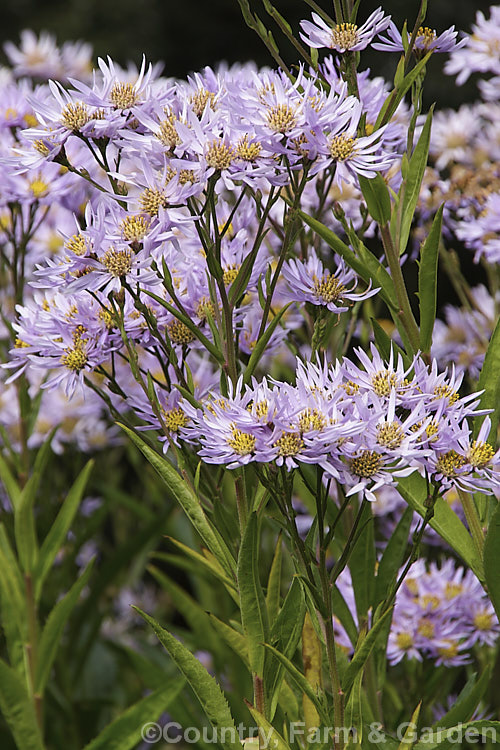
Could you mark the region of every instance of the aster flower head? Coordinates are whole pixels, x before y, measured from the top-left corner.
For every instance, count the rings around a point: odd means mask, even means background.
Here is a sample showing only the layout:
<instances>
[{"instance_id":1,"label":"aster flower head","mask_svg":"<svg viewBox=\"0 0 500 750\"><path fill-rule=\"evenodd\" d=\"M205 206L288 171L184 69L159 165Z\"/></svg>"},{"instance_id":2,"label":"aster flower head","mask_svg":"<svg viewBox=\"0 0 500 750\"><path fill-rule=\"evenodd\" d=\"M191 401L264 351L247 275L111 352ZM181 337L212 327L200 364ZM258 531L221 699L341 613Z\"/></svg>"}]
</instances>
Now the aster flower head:
<instances>
[{"instance_id":1,"label":"aster flower head","mask_svg":"<svg viewBox=\"0 0 500 750\"><path fill-rule=\"evenodd\" d=\"M457 37L458 33L453 25L439 35L433 30L428 27L420 27L417 32L413 49L415 53L421 55L431 52L446 53L460 48L466 44L466 39L457 42ZM373 48L382 51L387 51L404 52L405 50L401 34L394 23L391 20L387 27L387 37L380 36L381 41L372 43ZM408 44L410 40L410 34L406 31Z\"/></svg>"},{"instance_id":2,"label":"aster flower head","mask_svg":"<svg viewBox=\"0 0 500 750\"><path fill-rule=\"evenodd\" d=\"M375 36L386 28L390 21L390 16L385 16L383 10L379 6L360 27L352 23L343 23L332 26L325 21L319 14L312 12L313 22L306 20L300 22L304 33L300 34L301 38L313 48L326 48L335 50L341 53L348 51L356 51L364 49L369 45Z\"/></svg>"},{"instance_id":3,"label":"aster flower head","mask_svg":"<svg viewBox=\"0 0 500 750\"><path fill-rule=\"evenodd\" d=\"M358 281L356 274L349 268L341 258L337 258L337 267L334 273L330 273L325 267L313 249L306 262L296 259L292 259L286 262L283 267L283 275L290 288L291 297L297 302L306 301L318 306L326 307L330 312L339 314L348 310L351 304L357 301L366 299L376 294L380 289L371 289L371 284L365 292L355 293ZM349 283L353 285L348 288Z\"/></svg>"}]
</instances>

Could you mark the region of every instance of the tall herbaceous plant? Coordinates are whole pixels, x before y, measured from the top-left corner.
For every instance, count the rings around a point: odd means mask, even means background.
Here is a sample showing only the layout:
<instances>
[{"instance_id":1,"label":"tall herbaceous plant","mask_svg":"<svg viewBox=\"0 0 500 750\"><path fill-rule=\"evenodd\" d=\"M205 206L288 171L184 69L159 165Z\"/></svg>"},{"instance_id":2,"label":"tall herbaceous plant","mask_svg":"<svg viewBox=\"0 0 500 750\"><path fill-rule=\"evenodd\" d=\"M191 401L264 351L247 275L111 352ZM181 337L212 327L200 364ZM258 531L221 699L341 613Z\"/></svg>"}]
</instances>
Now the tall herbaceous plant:
<instances>
[{"instance_id":1,"label":"tall herbaceous plant","mask_svg":"<svg viewBox=\"0 0 500 750\"><path fill-rule=\"evenodd\" d=\"M0 650L0 735L7 748L142 748L154 743L295 750L354 747L433 748L500 742L497 647L500 604L500 453L496 448L500 395L500 118L499 7L477 16L472 35L425 27L425 2L400 30L380 7L367 17L362 2L334 0L333 16L310 0L297 31L265 0L271 32L248 0L239 0L245 20L266 45L277 66L223 65L175 81L149 62L124 69L107 57L91 71L89 46L23 32L21 46L5 46L11 66L0 74L0 215L3 372L1 390ZM453 111L422 107L426 65L438 55L453 86L480 72L479 100ZM363 50L370 47L394 60L394 81L387 82L363 67ZM92 465L70 473L91 453L98 467L100 498L84 497ZM274 39L281 35L294 44L298 62L287 66ZM140 474L141 501L130 489L131 466ZM121 604L105 622L97 613L112 600ZM146 588L149 596L135 597L128 578ZM111 536L119 551L104 558ZM98 680L88 664L102 664Z\"/></svg>"}]
</instances>

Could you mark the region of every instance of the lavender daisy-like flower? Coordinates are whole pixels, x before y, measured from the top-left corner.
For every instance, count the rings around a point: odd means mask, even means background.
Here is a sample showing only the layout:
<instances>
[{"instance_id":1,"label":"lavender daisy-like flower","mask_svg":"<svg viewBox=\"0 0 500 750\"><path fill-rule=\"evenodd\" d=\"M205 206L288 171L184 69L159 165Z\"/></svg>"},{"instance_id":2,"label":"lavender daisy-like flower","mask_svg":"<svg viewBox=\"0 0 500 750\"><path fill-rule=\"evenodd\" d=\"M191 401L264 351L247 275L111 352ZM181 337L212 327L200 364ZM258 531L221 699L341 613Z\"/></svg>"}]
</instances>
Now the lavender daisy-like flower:
<instances>
[{"instance_id":1,"label":"lavender daisy-like flower","mask_svg":"<svg viewBox=\"0 0 500 750\"><path fill-rule=\"evenodd\" d=\"M458 33L453 25L439 35L433 30L428 27L419 27L415 40L413 49L416 54L425 54L429 52L433 52L446 53L457 49L465 45L467 40L456 41ZM401 34L394 23L391 20L387 27L387 37L381 37L381 41L372 43L373 48L382 51L387 51L404 52L404 47ZM411 34L407 34L409 43Z\"/></svg>"},{"instance_id":2,"label":"lavender daisy-like flower","mask_svg":"<svg viewBox=\"0 0 500 750\"><path fill-rule=\"evenodd\" d=\"M337 24L333 27L329 24L317 13L312 13L313 22L306 20L301 21L301 26L304 32L300 34L301 38L313 48L326 48L335 50L340 53L365 49L376 35L386 29L390 21L390 16L385 16L383 10L379 6L360 27L352 23L345 23Z\"/></svg>"},{"instance_id":3,"label":"lavender daisy-like flower","mask_svg":"<svg viewBox=\"0 0 500 750\"><path fill-rule=\"evenodd\" d=\"M348 310L352 303L369 298L378 292L379 288L371 289L371 284L365 292L355 292L358 283L358 279L354 271L347 267L343 259L338 258L336 270L332 273L326 269L321 261L312 249L306 261L291 259L284 264L282 273L290 288L291 296L296 302L309 302L317 306L324 306L331 312L339 314ZM348 287L352 282L352 287Z\"/></svg>"}]
</instances>

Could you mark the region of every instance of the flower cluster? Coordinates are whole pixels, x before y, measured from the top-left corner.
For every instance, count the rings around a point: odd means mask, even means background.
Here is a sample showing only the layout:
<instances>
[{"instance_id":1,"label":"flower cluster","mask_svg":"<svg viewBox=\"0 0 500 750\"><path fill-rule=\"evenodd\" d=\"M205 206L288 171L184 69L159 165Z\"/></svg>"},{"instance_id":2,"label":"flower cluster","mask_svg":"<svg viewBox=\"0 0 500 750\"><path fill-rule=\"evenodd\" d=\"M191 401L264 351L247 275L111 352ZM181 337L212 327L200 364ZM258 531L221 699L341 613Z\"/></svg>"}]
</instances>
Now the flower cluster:
<instances>
[{"instance_id":1,"label":"flower cluster","mask_svg":"<svg viewBox=\"0 0 500 750\"><path fill-rule=\"evenodd\" d=\"M458 666L470 663L474 646L494 646L500 634L500 624L491 603L474 573L458 565L450 558L439 564L432 562L427 565L424 560L416 561L396 594L393 618L389 635L387 655L390 664L395 665L405 659L430 660L436 665ZM337 587L357 623L354 593L349 569L345 569L336 582ZM336 641L348 653L352 653L353 647L345 630L339 619L335 615L334 622Z\"/></svg>"},{"instance_id":2,"label":"flower cluster","mask_svg":"<svg viewBox=\"0 0 500 750\"><path fill-rule=\"evenodd\" d=\"M454 374L439 373L435 362L429 371L417 357L406 370L400 358L385 363L373 346L371 359L360 349L357 353L361 367L347 358L334 366L298 362L295 386L267 378L244 389L241 382L227 397L211 392L200 410L187 403L180 405L186 417L186 426L180 429L181 438L200 444L199 455L208 463L226 464L230 469L250 462L270 463L292 469L303 463L315 464L342 484L347 496L358 493L370 500L376 500L376 491L415 471L425 475L445 489L455 486L467 491L482 490L492 492L500 486L500 456L487 441L491 421L486 417L477 439L472 440L467 418L478 413L479 393L460 398L459 391L461 377Z\"/></svg>"}]
</instances>

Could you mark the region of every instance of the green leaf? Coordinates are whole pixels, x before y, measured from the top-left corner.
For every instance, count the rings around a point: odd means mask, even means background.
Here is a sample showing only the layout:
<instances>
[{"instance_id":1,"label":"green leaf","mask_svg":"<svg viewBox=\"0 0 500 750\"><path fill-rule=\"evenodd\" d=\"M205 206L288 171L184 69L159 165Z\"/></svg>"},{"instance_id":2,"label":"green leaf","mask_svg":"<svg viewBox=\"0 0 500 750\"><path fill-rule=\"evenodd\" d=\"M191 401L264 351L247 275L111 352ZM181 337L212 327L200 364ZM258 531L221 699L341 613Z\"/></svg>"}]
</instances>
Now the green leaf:
<instances>
[{"instance_id":1,"label":"green leaf","mask_svg":"<svg viewBox=\"0 0 500 750\"><path fill-rule=\"evenodd\" d=\"M386 184L381 174L377 173L375 178L369 179L360 174L358 175L358 179L363 197L369 212L372 217L378 224L383 226L389 222L391 215L391 201L389 192Z\"/></svg>"},{"instance_id":2,"label":"green leaf","mask_svg":"<svg viewBox=\"0 0 500 750\"><path fill-rule=\"evenodd\" d=\"M419 196L425 169L427 165L433 109L433 107L431 107L417 144L409 160L408 174L403 187L403 194L401 206L401 221L399 237L399 250L401 256L406 248L415 211Z\"/></svg>"},{"instance_id":3,"label":"green leaf","mask_svg":"<svg viewBox=\"0 0 500 750\"><path fill-rule=\"evenodd\" d=\"M0 453L0 478L8 495L14 509L17 507L20 501L21 494L21 490L2 453Z\"/></svg>"},{"instance_id":4,"label":"green leaf","mask_svg":"<svg viewBox=\"0 0 500 750\"><path fill-rule=\"evenodd\" d=\"M2 617L11 617L18 623L21 633L24 620L25 604L25 589L22 575L7 536L3 523L0 527L0 586L2 593L2 599L5 606L2 612Z\"/></svg>"},{"instance_id":5,"label":"green leaf","mask_svg":"<svg viewBox=\"0 0 500 750\"><path fill-rule=\"evenodd\" d=\"M259 521L256 512L252 512L249 518L241 544L238 559L238 566L237 571L242 623L248 646L249 656L252 671L262 678L264 674L265 651L263 643L268 640L269 629L265 601L259 577L258 561L260 540Z\"/></svg>"},{"instance_id":6,"label":"green leaf","mask_svg":"<svg viewBox=\"0 0 500 750\"><path fill-rule=\"evenodd\" d=\"M485 580L483 565L475 545L465 526L443 498L438 497L434 506L434 515L429 524L457 553L473 571L483 584ZM410 507L424 517L427 510L424 504L427 494L427 485L425 479L415 472L413 474L398 481L398 490Z\"/></svg>"},{"instance_id":7,"label":"green leaf","mask_svg":"<svg viewBox=\"0 0 500 750\"><path fill-rule=\"evenodd\" d=\"M234 579L230 579L220 564L212 553L204 548L204 554L201 554L173 537L167 536L165 538L191 560L196 565L199 573L200 566L205 569L207 573L213 575L221 581L234 599L239 601ZM164 553L155 553L153 556L159 559L164 559Z\"/></svg>"},{"instance_id":8,"label":"green leaf","mask_svg":"<svg viewBox=\"0 0 500 750\"><path fill-rule=\"evenodd\" d=\"M397 750L412 750L418 737L417 730L417 724L420 713L421 705L421 701L415 709L407 726L403 737Z\"/></svg>"},{"instance_id":9,"label":"green leaf","mask_svg":"<svg viewBox=\"0 0 500 750\"><path fill-rule=\"evenodd\" d=\"M264 645L278 660L284 667L297 686L312 702L317 710L322 722L326 726L330 725L328 713L318 696L302 673L297 669L293 663L282 654L279 650L268 644Z\"/></svg>"},{"instance_id":10,"label":"green leaf","mask_svg":"<svg viewBox=\"0 0 500 750\"><path fill-rule=\"evenodd\" d=\"M181 506L201 538L214 555L229 576L232 577L235 571L235 561L219 534L210 523L205 514L198 498L188 483L177 471L167 458L160 455L147 444L140 435L119 422L119 425L143 454L163 481L166 486Z\"/></svg>"},{"instance_id":11,"label":"green leaf","mask_svg":"<svg viewBox=\"0 0 500 750\"><path fill-rule=\"evenodd\" d=\"M422 732L420 741L414 746L414 750L435 750L438 748L448 748L457 743L462 747L470 747L465 743L470 742L477 745L481 736L486 740L489 738L494 743L498 742L500 727L500 721L483 720L471 721L452 727L446 728L440 731L431 729L427 732ZM466 734L469 729L469 735Z\"/></svg>"},{"instance_id":12,"label":"green leaf","mask_svg":"<svg viewBox=\"0 0 500 750\"><path fill-rule=\"evenodd\" d=\"M463 722L471 719L488 686L491 675L492 665L489 665L485 670L477 682L475 673L467 682L451 709L433 725L434 728L441 727L451 727Z\"/></svg>"},{"instance_id":13,"label":"green leaf","mask_svg":"<svg viewBox=\"0 0 500 750\"><path fill-rule=\"evenodd\" d=\"M244 636L236 630L219 619L211 613L209 613L210 620L213 626L219 635L239 657L250 670L250 665L246 640Z\"/></svg>"},{"instance_id":14,"label":"green leaf","mask_svg":"<svg viewBox=\"0 0 500 750\"><path fill-rule=\"evenodd\" d=\"M250 383L251 378L262 356L273 333L286 312L293 303L289 303L284 307L275 316L256 343L244 372L243 377L244 384Z\"/></svg>"},{"instance_id":15,"label":"green leaf","mask_svg":"<svg viewBox=\"0 0 500 750\"><path fill-rule=\"evenodd\" d=\"M0 710L11 731L19 750L44 750L44 745L37 722L34 706L28 694L23 680L12 667L8 666L4 661L0 659Z\"/></svg>"},{"instance_id":16,"label":"green leaf","mask_svg":"<svg viewBox=\"0 0 500 750\"><path fill-rule=\"evenodd\" d=\"M22 568L25 573L31 573L36 564L38 556L38 542L36 532L33 510L33 506L36 492L39 482L39 474L35 471L28 480L22 491L20 499L14 513L14 525L16 544L19 560Z\"/></svg>"},{"instance_id":17,"label":"green leaf","mask_svg":"<svg viewBox=\"0 0 500 750\"><path fill-rule=\"evenodd\" d=\"M233 738L227 739L228 732L223 732L221 745L229 750L241 750L241 744L236 740L237 734L233 718L223 692L216 681L190 651L168 632L164 629L151 617L139 609L135 608L140 615L148 622L167 651L191 686L211 724L215 728L234 728Z\"/></svg>"},{"instance_id":18,"label":"green leaf","mask_svg":"<svg viewBox=\"0 0 500 750\"><path fill-rule=\"evenodd\" d=\"M161 737L161 728L153 721L168 709L169 705L179 694L185 685L185 681L181 679L174 682L170 681L165 685L128 708L110 724L104 728L97 737L85 746L84 750L133 750L144 740L153 739L158 736L158 742ZM150 736L146 734L148 726L151 731Z\"/></svg>"},{"instance_id":19,"label":"green leaf","mask_svg":"<svg viewBox=\"0 0 500 750\"><path fill-rule=\"evenodd\" d=\"M396 110L405 95L419 76L425 67L432 53L428 52L417 64L402 80L396 87L387 97L381 109L374 127L375 130L379 128L383 122L388 122ZM397 71L398 83L401 79L401 73Z\"/></svg>"},{"instance_id":20,"label":"green leaf","mask_svg":"<svg viewBox=\"0 0 500 750\"><path fill-rule=\"evenodd\" d=\"M491 421L491 426L489 438L494 445L496 443L496 439L500 413L500 320L499 318L491 338L485 357L479 379L477 390L483 390L481 398L481 408L490 409L494 411L488 415ZM474 420L473 435L477 437L482 423L484 419L484 415L477 415Z\"/></svg>"},{"instance_id":21,"label":"green leaf","mask_svg":"<svg viewBox=\"0 0 500 750\"><path fill-rule=\"evenodd\" d=\"M358 636L357 628L351 611L338 587L334 584L332 587L332 602L333 614L339 619L345 630L354 648L357 642Z\"/></svg>"},{"instance_id":22,"label":"green leaf","mask_svg":"<svg viewBox=\"0 0 500 750\"><path fill-rule=\"evenodd\" d=\"M500 618L500 567L498 554L500 547L500 504L499 502L490 521L484 545L483 558L486 584L489 595L498 617Z\"/></svg>"},{"instance_id":23,"label":"green leaf","mask_svg":"<svg viewBox=\"0 0 500 750\"><path fill-rule=\"evenodd\" d=\"M170 596L176 610L181 613L193 632L197 637L197 644L202 647L214 653L218 652L218 641L212 628L211 622L208 614L193 597L192 597L180 586L175 583L167 576L154 566L150 565L146 569L157 581L160 585Z\"/></svg>"},{"instance_id":24,"label":"green leaf","mask_svg":"<svg viewBox=\"0 0 500 750\"><path fill-rule=\"evenodd\" d=\"M437 281L439 246L441 235L442 220L444 203L439 208L435 216L429 233L421 249L418 283L419 287L420 331L420 347L423 352L430 352L437 304Z\"/></svg>"},{"instance_id":25,"label":"green leaf","mask_svg":"<svg viewBox=\"0 0 500 750\"><path fill-rule=\"evenodd\" d=\"M260 733L261 737L264 741L264 746L270 750L291 750L290 746L264 716L264 715L255 709L252 705L245 701L248 709L261 731Z\"/></svg>"},{"instance_id":26,"label":"green leaf","mask_svg":"<svg viewBox=\"0 0 500 750\"><path fill-rule=\"evenodd\" d=\"M370 502L366 502L362 510L359 526L360 530L350 554L348 564L351 575L358 617L359 622L366 617L373 600L375 581L375 566L376 558L374 538L374 526Z\"/></svg>"},{"instance_id":27,"label":"green leaf","mask_svg":"<svg viewBox=\"0 0 500 750\"><path fill-rule=\"evenodd\" d=\"M368 632L355 652L353 657L346 670L344 676L342 687L346 694L349 692L359 671L363 669L380 634L387 621L392 617L392 607L379 618Z\"/></svg>"},{"instance_id":28,"label":"green leaf","mask_svg":"<svg viewBox=\"0 0 500 750\"><path fill-rule=\"evenodd\" d=\"M412 508L406 508L399 521L385 548L378 565L375 583L375 596L373 604L375 608L385 599L388 592L395 581L404 559L404 555L408 545L409 534L413 515Z\"/></svg>"},{"instance_id":29,"label":"green leaf","mask_svg":"<svg viewBox=\"0 0 500 750\"><path fill-rule=\"evenodd\" d=\"M35 599L39 601L44 581L61 547L66 542L66 537L79 506L94 464L94 460L89 460L71 487L57 516L41 546L38 561L34 571L35 591Z\"/></svg>"},{"instance_id":30,"label":"green leaf","mask_svg":"<svg viewBox=\"0 0 500 750\"><path fill-rule=\"evenodd\" d=\"M59 600L50 613L48 617L41 636L38 651L37 667L35 677L35 692L43 695L50 673L51 668L57 653L58 646L63 633L66 622L77 604L82 590L87 583L95 560L91 560L84 571L63 598Z\"/></svg>"},{"instance_id":31,"label":"green leaf","mask_svg":"<svg viewBox=\"0 0 500 750\"><path fill-rule=\"evenodd\" d=\"M371 318L372 325L376 344L379 351L382 355L384 359L389 360L392 350L396 355L400 355L404 364L406 369L410 368L412 364L413 358L407 355L403 349L391 339L384 329L376 319Z\"/></svg>"},{"instance_id":32,"label":"green leaf","mask_svg":"<svg viewBox=\"0 0 500 750\"><path fill-rule=\"evenodd\" d=\"M281 575L282 559L282 535L280 531L277 542L269 575L266 596L266 604L268 616L268 622L272 625L278 614L280 601Z\"/></svg>"}]
</instances>

